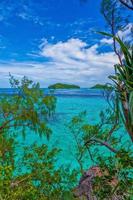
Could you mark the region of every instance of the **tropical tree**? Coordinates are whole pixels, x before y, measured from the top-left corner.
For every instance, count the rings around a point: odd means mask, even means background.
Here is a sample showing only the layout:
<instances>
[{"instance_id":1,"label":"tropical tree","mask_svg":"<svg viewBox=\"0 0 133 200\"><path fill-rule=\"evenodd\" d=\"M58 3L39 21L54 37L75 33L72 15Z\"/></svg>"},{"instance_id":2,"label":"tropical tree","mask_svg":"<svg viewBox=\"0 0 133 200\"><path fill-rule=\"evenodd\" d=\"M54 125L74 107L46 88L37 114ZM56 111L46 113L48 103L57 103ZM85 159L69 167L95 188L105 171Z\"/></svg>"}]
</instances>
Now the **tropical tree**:
<instances>
[{"instance_id":1,"label":"tropical tree","mask_svg":"<svg viewBox=\"0 0 133 200\"><path fill-rule=\"evenodd\" d=\"M116 0L102 0L101 7L101 12L107 24L109 31L113 36L117 36L119 30L121 30L121 31L127 26L128 22L128 17L129 17L124 10L122 5ZM122 64L121 52L120 51L117 45L117 43L115 37L113 37L113 49L115 53L118 57L120 64ZM124 16L123 14L124 12Z\"/></svg>"},{"instance_id":2,"label":"tropical tree","mask_svg":"<svg viewBox=\"0 0 133 200\"><path fill-rule=\"evenodd\" d=\"M14 139L10 139L6 138L5 141L5 145L1 143L0 149L1 153L6 147L4 146L8 144L7 148L8 152L4 152L4 158L2 155L0 158L0 198L3 200L7 200L11 199L16 200L52 200L50 199L60 200L64 199L66 200L73 199L72 188L74 187L77 176L76 171L70 171L67 167L65 168L62 167L61 169L56 167L56 161L59 150L55 148L51 150L48 149L47 145L42 145L32 144L34 145L24 147L23 151L24 155L18 161L19 152L16 148L12 146ZM16 157L16 150L18 155Z\"/></svg>"},{"instance_id":3,"label":"tropical tree","mask_svg":"<svg viewBox=\"0 0 133 200\"><path fill-rule=\"evenodd\" d=\"M25 77L20 81L16 80L13 76L10 75L10 81L11 87L14 91L14 94L9 96L9 95L2 94L0 98L0 114L1 118L0 123L0 134L4 134L4 132L15 131L19 130L19 132L24 134L26 129L32 130L36 133L40 134L46 134L48 138L51 132L46 123L46 118L48 114L47 109L47 105L45 105L44 100L45 102L45 97L42 90L40 88L39 83L34 83L26 77Z\"/></svg>"},{"instance_id":4,"label":"tropical tree","mask_svg":"<svg viewBox=\"0 0 133 200\"><path fill-rule=\"evenodd\" d=\"M68 199L73 199L73 196L71 190L74 186L75 182L77 178L77 172L68 169L67 166L61 168L57 166L56 162L58 153L61 151L57 148L49 149L48 147L44 142L46 142L46 138L49 139L52 132L48 125L48 117L49 113L53 113L55 109L56 100L54 96L45 96L38 83L34 83L24 76L21 81L16 80L13 76L10 75L10 83L14 94L10 95L1 94L0 101L0 117L1 115L0 124L0 199L5 200L11 200L9 199L18 200L49 200L53 199L57 200ZM37 133L40 137L40 142L32 144L28 142L24 139L29 135L29 133L33 135ZM22 138L25 140L24 144L22 144Z\"/></svg>"},{"instance_id":5,"label":"tropical tree","mask_svg":"<svg viewBox=\"0 0 133 200\"><path fill-rule=\"evenodd\" d=\"M123 55L122 65L120 64L116 64L115 67L115 75L109 76L110 79L112 79L115 85L116 95L120 98L118 98L122 106L123 107L119 108L119 111L123 120L123 122L130 137L133 142L133 49L131 48L129 48L122 42L120 38L116 38L117 41L120 45ZM122 114L121 112L122 110Z\"/></svg>"},{"instance_id":6,"label":"tropical tree","mask_svg":"<svg viewBox=\"0 0 133 200\"><path fill-rule=\"evenodd\" d=\"M113 81L115 84L115 89L116 93L115 93L118 98L115 98L121 103L122 107L123 108L118 107L120 114L122 110L123 112L121 115L122 118L128 133L132 140L133 142L133 133L132 114L133 116L132 108L131 103L132 105L132 96L133 86L132 82L133 78L133 51L132 44L127 44L120 39L118 35L118 30L119 30L126 26L126 18L121 17L121 7L118 3L117 1L107 0L103 0L101 6L101 11L110 29L110 34L102 33L101 31L102 34L107 36L111 36L113 40L113 47L114 51L118 57L119 62L120 63L115 65L115 75L113 76L109 76Z\"/></svg>"},{"instance_id":7,"label":"tropical tree","mask_svg":"<svg viewBox=\"0 0 133 200\"><path fill-rule=\"evenodd\" d=\"M126 139L122 133L120 123L116 125L114 122L116 112L115 114L111 109L107 109L104 113L103 110L100 114L100 119L98 123L89 125L85 117L86 113L81 113L77 116L72 119L69 125L70 130L74 136L75 139L73 139L77 145L77 150L75 155L80 166L82 170L81 171L82 176L81 177L78 186L74 190L74 195L79 198L84 197L87 199L96 199L101 200L105 199L110 200L120 199L123 200L130 199L132 196L132 163L132 146L128 139ZM86 169L86 165L90 166L87 170L83 171ZM123 138L125 142L122 143Z\"/></svg>"}]
</instances>

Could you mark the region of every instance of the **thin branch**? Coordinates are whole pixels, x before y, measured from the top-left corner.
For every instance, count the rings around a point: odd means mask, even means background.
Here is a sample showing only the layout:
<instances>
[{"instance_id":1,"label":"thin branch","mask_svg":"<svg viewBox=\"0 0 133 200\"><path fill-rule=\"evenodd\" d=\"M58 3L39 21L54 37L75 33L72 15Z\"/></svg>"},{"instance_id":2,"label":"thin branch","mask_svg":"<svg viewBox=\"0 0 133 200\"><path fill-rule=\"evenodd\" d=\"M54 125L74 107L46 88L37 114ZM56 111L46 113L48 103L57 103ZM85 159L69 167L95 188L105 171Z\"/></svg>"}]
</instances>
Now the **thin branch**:
<instances>
[{"instance_id":1,"label":"thin branch","mask_svg":"<svg viewBox=\"0 0 133 200\"><path fill-rule=\"evenodd\" d=\"M29 175L28 176L23 178L24 179L13 181L11 183L11 188L16 187L17 187L22 183L26 181L33 176L31 174Z\"/></svg>"},{"instance_id":2,"label":"thin branch","mask_svg":"<svg viewBox=\"0 0 133 200\"><path fill-rule=\"evenodd\" d=\"M85 145L89 154L90 158L92 162L95 162L93 158L93 156L90 150L87 145L86 143Z\"/></svg>"},{"instance_id":3,"label":"thin branch","mask_svg":"<svg viewBox=\"0 0 133 200\"><path fill-rule=\"evenodd\" d=\"M122 4L128 8L128 9L133 10L133 0L130 1L132 5L129 5L127 2L123 0L119 0Z\"/></svg>"},{"instance_id":4,"label":"thin branch","mask_svg":"<svg viewBox=\"0 0 133 200\"><path fill-rule=\"evenodd\" d=\"M116 122L112 127L109 132L108 134L107 141L110 139L113 133L116 129L118 125L118 122Z\"/></svg>"},{"instance_id":5,"label":"thin branch","mask_svg":"<svg viewBox=\"0 0 133 200\"><path fill-rule=\"evenodd\" d=\"M15 120L15 118L13 118L7 121L1 126L0 127L0 131L1 133L3 129L6 128L7 125L11 122Z\"/></svg>"},{"instance_id":6,"label":"thin branch","mask_svg":"<svg viewBox=\"0 0 133 200\"><path fill-rule=\"evenodd\" d=\"M29 123L27 124L16 124L5 127L8 129L9 128L15 127L13 128L20 127L26 127L30 128L28 127L32 125Z\"/></svg>"},{"instance_id":7,"label":"thin branch","mask_svg":"<svg viewBox=\"0 0 133 200\"><path fill-rule=\"evenodd\" d=\"M115 35L116 37L115 28L115 3L112 9L112 12L111 17L112 15L111 21L112 19L111 25L111 29L113 37L114 35L113 40L113 46L115 54L117 55L121 66L122 66L122 61L121 56L116 47L116 42Z\"/></svg>"},{"instance_id":8,"label":"thin branch","mask_svg":"<svg viewBox=\"0 0 133 200\"><path fill-rule=\"evenodd\" d=\"M14 121L20 117L23 117L23 115L18 115L17 117L13 117L13 118L7 121L1 126L0 127L0 133L2 133L2 132L6 127L7 129L7 125L8 127L9 128L12 126L13 127L14 126L15 128L15 125L13 125L8 126L8 124L10 124L10 122ZM27 113L29 113L28 110Z\"/></svg>"},{"instance_id":9,"label":"thin branch","mask_svg":"<svg viewBox=\"0 0 133 200\"><path fill-rule=\"evenodd\" d=\"M93 138L95 139L91 139L85 143L85 146L89 144L90 143L95 142L101 144L101 145L106 147L111 151L114 153L117 153L118 151L112 147L105 141L103 141L99 139Z\"/></svg>"}]
</instances>

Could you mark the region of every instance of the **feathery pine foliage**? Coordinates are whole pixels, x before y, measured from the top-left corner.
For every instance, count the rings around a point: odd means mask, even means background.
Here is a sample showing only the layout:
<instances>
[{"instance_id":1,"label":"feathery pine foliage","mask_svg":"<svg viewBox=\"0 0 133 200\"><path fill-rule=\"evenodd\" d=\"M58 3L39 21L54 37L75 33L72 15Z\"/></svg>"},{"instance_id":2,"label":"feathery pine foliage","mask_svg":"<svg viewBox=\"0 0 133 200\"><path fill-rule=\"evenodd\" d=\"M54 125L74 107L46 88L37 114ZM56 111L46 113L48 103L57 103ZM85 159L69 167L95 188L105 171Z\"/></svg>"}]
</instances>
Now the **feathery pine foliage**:
<instances>
[{"instance_id":1,"label":"feathery pine foliage","mask_svg":"<svg viewBox=\"0 0 133 200\"><path fill-rule=\"evenodd\" d=\"M21 135L25 138L27 133L31 130L33 134L39 134L40 137L50 137L51 131L47 124L48 116L53 114L55 112L56 104L56 98L53 96L44 96L43 92L40 88L39 83L35 84L29 80L25 77L20 81L16 80L13 76L10 75L10 79L11 87L15 90L15 94L10 96L2 95L0 98L0 117L1 115L0 124L0 199L5 200L13 199L14 200L51 200L74 199L71 191L74 186L77 176L76 171L70 171L67 167L59 169L56 165L56 160L59 150L54 148L50 150L45 144L39 145L35 144L27 146L21 146L19 149L19 141L17 144L17 137ZM21 153L17 151L21 148ZM16 153L21 154L20 157Z\"/></svg>"},{"instance_id":2,"label":"feathery pine foliage","mask_svg":"<svg viewBox=\"0 0 133 200\"><path fill-rule=\"evenodd\" d=\"M3 157L0 157L0 195L1 199L6 200L10 199L17 200L38 200L43 199L50 200L58 200L67 199L65 200L74 199L71 191L74 186L76 179L77 175L76 171L71 172L68 168L57 169L55 165L56 163L56 157L59 150L55 149L49 150L46 145L41 145L39 146L35 144L24 148L24 152L25 152L23 156L19 162L15 162L16 157L11 144L10 145L10 151L8 148L8 152L5 153L5 158L3 164ZM4 150L3 149L1 145L0 150ZM6 143L7 143L7 138L5 139ZM10 143L10 139L9 142Z\"/></svg>"},{"instance_id":3,"label":"feathery pine foliage","mask_svg":"<svg viewBox=\"0 0 133 200\"><path fill-rule=\"evenodd\" d=\"M1 118L0 123L0 134L2 134L6 131L11 131L16 132L19 127L19 132L24 134L26 129L32 130L36 133L40 134L40 136L45 133L47 137L49 137L51 132L46 123L46 118L48 114L48 107L46 103L45 105L45 97L42 90L40 88L39 83L36 84L29 80L25 77L20 81L16 80L15 78L10 75L10 82L11 86L15 91L16 93L12 95L2 95L0 98L0 114ZM51 104L51 105L56 103L56 102L52 100L56 98L52 96L50 100Z\"/></svg>"}]
</instances>

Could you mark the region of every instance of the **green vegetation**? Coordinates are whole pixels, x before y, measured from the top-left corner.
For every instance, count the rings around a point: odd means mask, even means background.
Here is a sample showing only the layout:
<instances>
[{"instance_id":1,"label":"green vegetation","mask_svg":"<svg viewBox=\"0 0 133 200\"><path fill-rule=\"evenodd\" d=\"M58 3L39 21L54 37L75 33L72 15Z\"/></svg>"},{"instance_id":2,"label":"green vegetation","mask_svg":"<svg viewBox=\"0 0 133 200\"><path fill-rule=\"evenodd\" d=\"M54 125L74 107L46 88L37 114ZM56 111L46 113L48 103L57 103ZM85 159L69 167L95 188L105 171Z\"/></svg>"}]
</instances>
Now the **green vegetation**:
<instances>
[{"instance_id":1,"label":"green vegetation","mask_svg":"<svg viewBox=\"0 0 133 200\"><path fill-rule=\"evenodd\" d=\"M22 146L17 141L18 136L25 139L29 131L32 131L32 134L39 134L40 138L45 138L49 139L52 132L48 126L49 114L51 118L56 109L56 100L54 96L44 96L38 83L36 84L24 77L21 82L15 79L11 75L10 82L12 87L17 89L18 93L12 96L2 96L0 100L0 115L1 113L0 129L0 196L2 200L6 200L10 199L17 200L75 200L74 193L78 200L81 196L77 196L77 190L76 185L78 185L78 177L84 173L84 168L85 164L89 165L90 160L95 166L99 166L102 171L108 171L108 174L94 178L92 187L93 189L92 194L100 200L107 199L111 199L113 195L126 199L130 199L132 178L131 172L132 166L132 155L131 146L121 145L122 137L116 133L121 123L116 123L116 112L109 110L100 113L100 119L98 123L94 124L88 124L88 120L86 120L86 112L83 112L71 119L67 126L73 137L73 144L75 144L76 151L72 152L79 165L76 169L72 169L68 166L57 167L58 158L57 157L61 150L56 148L49 149L49 147L45 144L30 144ZM117 177L117 185L110 185L110 180L113 180L114 176ZM105 155L101 154L101 150L109 152ZM18 152L21 148L21 155L18 159ZM82 196L87 196L83 192Z\"/></svg>"},{"instance_id":2,"label":"green vegetation","mask_svg":"<svg viewBox=\"0 0 133 200\"><path fill-rule=\"evenodd\" d=\"M111 90L113 89L113 87L106 84L102 85L103 84L97 84L92 87L90 88L93 89L98 89Z\"/></svg>"},{"instance_id":3,"label":"green vegetation","mask_svg":"<svg viewBox=\"0 0 133 200\"><path fill-rule=\"evenodd\" d=\"M103 200L103 199L107 200L118 199L130 200L132 196L132 183L133 179L132 175L132 163L133 159L132 150L132 144L121 144L121 140L123 139L122 135L120 136L117 131L120 127L121 123L116 124L116 112L110 109L106 109L104 113L103 110L100 114L100 119L98 123L94 124L88 124L86 116L86 112L83 112L76 116L70 121L69 126L70 132L73 136L77 150L75 154L75 157L78 162L79 166L79 171L83 172L83 167L86 162L89 165L90 160L92 162L94 167L98 167L101 172L97 176L90 180L89 185L86 191L86 186L89 179L88 178L86 183L81 185L82 182L80 181L76 189L75 187L75 192L76 196L80 198L84 196L87 198L88 196L92 196L99 200ZM81 180L86 181L84 174ZM92 172L89 176L93 176ZM91 191L89 188L92 188Z\"/></svg>"},{"instance_id":4,"label":"green vegetation","mask_svg":"<svg viewBox=\"0 0 133 200\"><path fill-rule=\"evenodd\" d=\"M133 101L133 93L132 95L133 87L133 45L128 42L125 42L126 38L119 38L118 33L119 30L123 30L123 29L128 23L126 12L125 15L121 15L123 8L121 3L124 2L120 0L121 4L114 0L102 0L101 9L101 11L103 15L110 30L110 33L106 33L102 32L99 33L105 36L112 37L113 43L113 47L114 51L118 58L119 63L114 66L115 74L116 75L110 75L109 78L113 81L115 89L116 100L116 104L118 104L118 111L122 119L128 133L131 138L132 142L133 140L133 107L132 109ZM128 5L132 2L129 1L125 1Z\"/></svg>"},{"instance_id":5,"label":"green vegetation","mask_svg":"<svg viewBox=\"0 0 133 200\"><path fill-rule=\"evenodd\" d=\"M47 88L52 89L79 89L80 87L76 85L70 84L57 83L52 85L51 85Z\"/></svg>"},{"instance_id":6,"label":"green vegetation","mask_svg":"<svg viewBox=\"0 0 133 200\"><path fill-rule=\"evenodd\" d=\"M116 94L116 98L118 102L115 102L119 105L118 110L119 114L122 116L123 122L130 137L133 142L133 48L129 46L128 46L118 37L105 33L101 32L101 34L108 36L110 36L114 38L120 46L122 55L123 55L124 59L120 59L120 63L115 65L114 67L116 72L115 75L110 75L109 77L114 83Z\"/></svg>"},{"instance_id":7,"label":"green vegetation","mask_svg":"<svg viewBox=\"0 0 133 200\"><path fill-rule=\"evenodd\" d=\"M41 145L37 144L21 145L17 142L19 137L23 137L25 139L29 131L33 134L37 134L42 138L47 138L48 141L52 133L48 125L49 114L51 117L55 110L56 104L56 100L54 96L44 96L44 95L38 83L36 84L29 80L25 77L20 81L16 80L13 76L10 76L11 87L17 89L17 94L10 96L6 95L2 95L0 99L0 114L1 118L0 123L0 198L3 200L11 200L9 199L18 200L61 200L65 198L66 200L73 199L73 196L71 191L74 186L76 182L77 176L76 170L69 170L68 167L57 168L56 163L57 155L60 151L60 149L54 148L50 150L47 145L43 144ZM21 156L17 156L21 153L18 151L22 152Z\"/></svg>"}]
</instances>

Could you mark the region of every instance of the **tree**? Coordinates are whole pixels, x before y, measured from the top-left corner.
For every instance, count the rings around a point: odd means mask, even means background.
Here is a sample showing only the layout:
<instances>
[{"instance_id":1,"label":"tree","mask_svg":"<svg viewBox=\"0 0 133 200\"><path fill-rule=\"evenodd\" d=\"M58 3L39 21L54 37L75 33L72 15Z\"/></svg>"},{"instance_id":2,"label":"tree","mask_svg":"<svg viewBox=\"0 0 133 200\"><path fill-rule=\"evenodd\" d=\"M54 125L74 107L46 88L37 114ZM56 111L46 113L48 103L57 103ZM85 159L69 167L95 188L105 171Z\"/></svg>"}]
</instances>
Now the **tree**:
<instances>
[{"instance_id":1,"label":"tree","mask_svg":"<svg viewBox=\"0 0 133 200\"><path fill-rule=\"evenodd\" d=\"M17 131L18 127L19 128L19 132L23 132L24 135L26 129L28 128L30 130L34 130L35 133L42 134L46 134L48 138L51 132L47 125L46 124L46 118L48 114L47 109L47 107L44 102L45 97L44 96L43 91L41 91L39 84L35 84L30 80L28 80L25 76L21 81L21 82L17 80L12 76L10 74L10 78L11 88L15 90L15 94L11 95L12 96L6 95L2 95L0 101L0 113L1 117L0 126L0 134L4 134L4 132L12 131Z\"/></svg>"},{"instance_id":2,"label":"tree","mask_svg":"<svg viewBox=\"0 0 133 200\"><path fill-rule=\"evenodd\" d=\"M110 32L113 36L116 36L119 30L123 30L126 26L128 22L127 19L128 17L125 12L125 15L123 15L124 9L123 11L123 6L116 0L102 0L101 7L101 12L104 17ZM120 63L122 66L122 62L121 53L117 47L117 43L115 37L113 37L113 47L114 51L118 57Z\"/></svg>"},{"instance_id":3,"label":"tree","mask_svg":"<svg viewBox=\"0 0 133 200\"><path fill-rule=\"evenodd\" d=\"M53 117L54 112L55 114L56 104L56 97L52 95L47 95L44 99L43 101L46 106L48 114L48 117Z\"/></svg>"},{"instance_id":4,"label":"tree","mask_svg":"<svg viewBox=\"0 0 133 200\"><path fill-rule=\"evenodd\" d=\"M118 96L117 101L118 99L122 106L123 115L122 113L121 117L123 118L123 121L128 132L133 142L133 128L132 119L131 121L132 115L133 115L131 105L130 107L132 100L132 93L133 87L132 83L133 75L133 66L132 47L129 47L131 46L126 44L119 38L118 34L118 30L123 28L126 24L126 19L122 17L121 16L121 7L118 3L117 1L111 0L103 0L102 3L101 7L101 11L110 29L111 34L110 35L102 33L103 35L107 35L112 37L113 41L113 45L114 51L118 57L119 61L119 65L115 65L115 76L110 76L110 78L113 79L114 84L115 82L116 96ZM119 108L118 108L120 113L121 113L121 109ZM130 81L130 85L129 87L129 83Z\"/></svg>"},{"instance_id":5,"label":"tree","mask_svg":"<svg viewBox=\"0 0 133 200\"><path fill-rule=\"evenodd\" d=\"M123 19L122 5L118 1L110 0L103 0L101 6L101 11L107 23L110 33L108 34L101 32L104 36L111 36L113 40L113 47L114 51L118 57L119 63L115 65L115 74L109 77L115 82L112 85L114 89L113 92L115 92L114 101L115 105L112 111L112 125L106 124L108 117L108 113L101 114L101 125L90 125L86 124L86 125L82 127L84 132L84 144L89 151L90 159L93 158L93 167L91 168L99 169L99 173L97 174L93 172L90 168L84 173L80 180L75 192L77 197L85 196L87 200L88 199L101 199L99 200L108 199L127 199L127 200L132 198L132 190L131 186L132 178L132 153L132 145L125 143L125 140L121 135L117 134L117 129L120 125L122 121L132 141L133 141L133 120L132 122L133 114L133 56L132 47L121 40L118 36L118 31L126 27L127 21L125 17ZM103 147L107 149L112 152L110 155L107 152ZM112 186L112 180L116 182ZM96 154L93 153L95 149Z\"/></svg>"},{"instance_id":6,"label":"tree","mask_svg":"<svg viewBox=\"0 0 133 200\"><path fill-rule=\"evenodd\" d=\"M116 72L114 76L109 76L113 81L115 85L116 94L118 97L120 104L121 102L122 107L119 107L119 113L120 113L124 124L128 133L131 138L132 142L133 140L133 49L128 48L119 38L116 38L116 39L120 45L123 55L124 59L123 57L122 65L120 64L116 64L115 67L115 72ZM121 112L122 110L122 114Z\"/></svg>"},{"instance_id":7,"label":"tree","mask_svg":"<svg viewBox=\"0 0 133 200\"><path fill-rule=\"evenodd\" d=\"M104 112L100 112L100 121L96 124L88 124L86 119L84 117L83 113L81 113L76 117L73 118L70 124L72 129L73 135L76 136L76 143L78 140L78 146L81 145L77 152L77 158L81 158L79 164L84 167L84 159L88 151L88 157L90 157L86 160L86 164L89 159L89 164L91 167L83 173L80 180L78 186L74 190L75 196L79 198L84 197L87 199L110 200L123 199L128 200L132 195L132 189L131 185L132 179L132 147L130 144L122 144L123 136L118 133L118 130L120 133L120 123L116 125L114 122L115 117L115 113L109 109ZM80 141L78 138L80 132Z\"/></svg>"},{"instance_id":8,"label":"tree","mask_svg":"<svg viewBox=\"0 0 133 200\"><path fill-rule=\"evenodd\" d=\"M79 174L81 174L81 176L84 172L84 165L88 163L89 165L89 160L90 156L88 156L88 152L86 146L84 145L84 141L83 139L84 135L82 129L83 125L87 124L85 123L86 115L87 114L84 110L84 112L79 113L79 115L72 118L68 124L67 123L67 127L69 131L69 132L72 136L72 139L74 148L71 153L76 161L79 167Z\"/></svg>"},{"instance_id":9,"label":"tree","mask_svg":"<svg viewBox=\"0 0 133 200\"><path fill-rule=\"evenodd\" d=\"M49 149L47 145L43 144L34 144L22 145L18 139L22 135L24 140L30 130L34 134L39 134L40 139L46 137L49 139L52 130L48 126L48 116L50 111L52 117L52 112L55 111L55 107L56 101L54 96L45 96L38 83L36 84L24 76L21 81L16 80L13 76L10 75L10 81L13 92L14 91L13 95L7 95L3 94L0 98L0 114L1 118L0 123L0 198L3 200L13 199L14 200L49 200L53 199L58 200L64 199L66 200L73 199L73 196L71 190L74 186L77 178L77 172L73 170L70 171L66 166L61 168L56 165L57 156L60 151L58 148Z\"/></svg>"}]
</instances>

